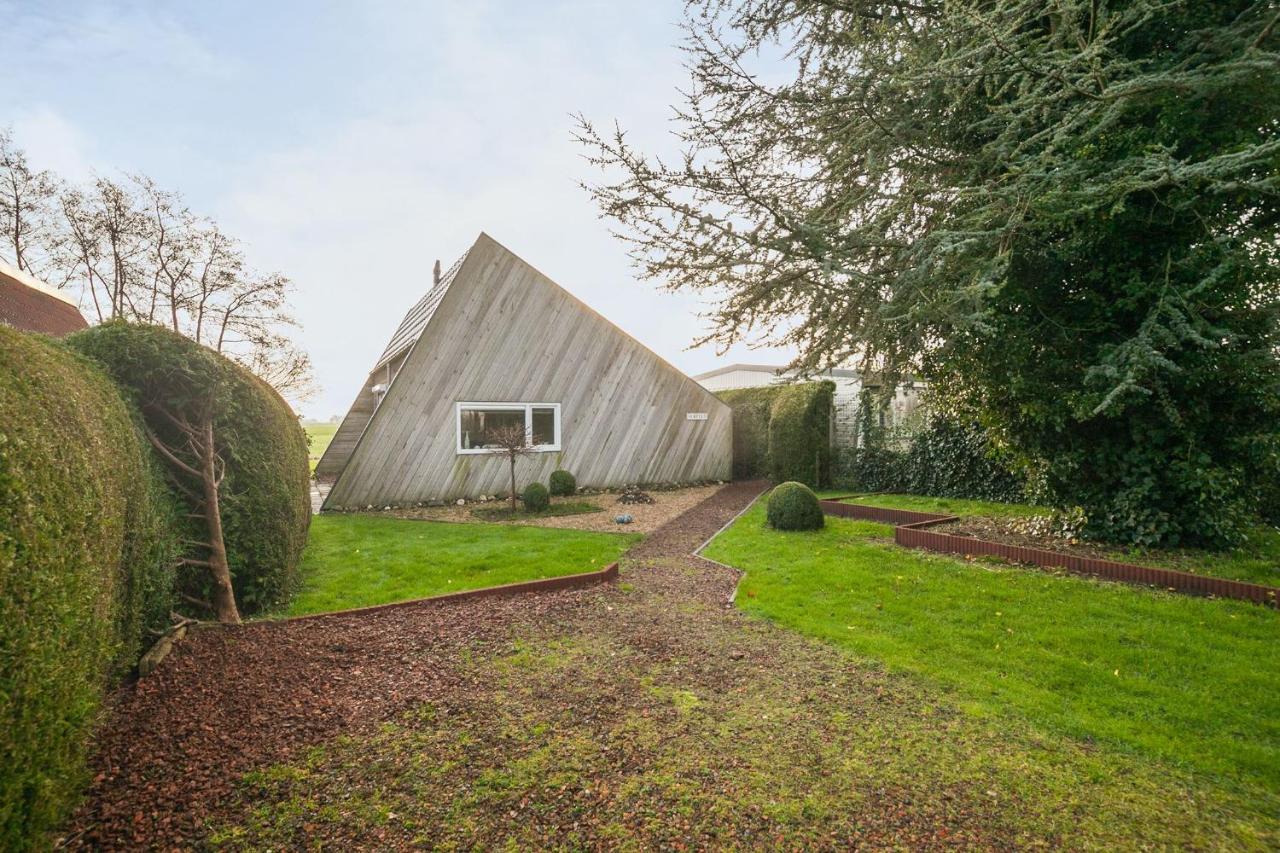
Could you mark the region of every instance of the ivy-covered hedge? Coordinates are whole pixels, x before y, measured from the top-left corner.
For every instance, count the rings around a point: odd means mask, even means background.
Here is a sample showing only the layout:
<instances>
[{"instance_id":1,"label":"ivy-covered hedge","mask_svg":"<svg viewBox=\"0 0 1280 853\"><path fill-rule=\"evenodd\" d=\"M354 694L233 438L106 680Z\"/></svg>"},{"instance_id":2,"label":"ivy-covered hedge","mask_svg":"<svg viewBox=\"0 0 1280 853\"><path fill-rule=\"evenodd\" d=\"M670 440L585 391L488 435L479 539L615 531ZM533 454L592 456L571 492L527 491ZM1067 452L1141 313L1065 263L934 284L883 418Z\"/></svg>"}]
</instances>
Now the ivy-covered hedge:
<instances>
[{"instance_id":1,"label":"ivy-covered hedge","mask_svg":"<svg viewBox=\"0 0 1280 853\"><path fill-rule=\"evenodd\" d=\"M795 481L816 487L829 485L831 470L831 452L830 434L835 385L829 381L723 390L716 395L731 408L733 415L733 475L736 480L766 477L776 482Z\"/></svg>"},{"instance_id":2,"label":"ivy-covered hedge","mask_svg":"<svg viewBox=\"0 0 1280 853\"><path fill-rule=\"evenodd\" d=\"M715 395L729 406L732 412L732 427L733 457L732 474L736 481L769 477L768 459L769 421L772 404L782 386L765 386L721 391Z\"/></svg>"},{"instance_id":3,"label":"ivy-covered hedge","mask_svg":"<svg viewBox=\"0 0 1280 853\"><path fill-rule=\"evenodd\" d=\"M135 416L107 376L83 358L53 341L0 326L0 849L45 847L48 833L68 814L84 779L87 741L107 683L136 660L146 629L162 627L171 604L173 564L176 546L172 525L173 506L136 428Z\"/></svg>"},{"instance_id":4,"label":"ivy-covered hedge","mask_svg":"<svg viewBox=\"0 0 1280 853\"><path fill-rule=\"evenodd\" d=\"M793 481L816 487L830 485L832 409L835 386L831 381L784 385L771 405L768 433L768 467L771 479L777 482Z\"/></svg>"},{"instance_id":5,"label":"ivy-covered hedge","mask_svg":"<svg viewBox=\"0 0 1280 853\"><path fill-rule=\"evenodd\" d=\"M100 362L126 394L136 401L163 391L167 383L188 388L193 382L211 388L216 395L214 427L220 452L227 465L221 488L222 521L236 599L243 614L265 611L285 601L296 590L300 560L311 518L309 472L306 436L291 409L271 387L242 367L181 335L160 327L110 322L68 337L68 344ZM207 572L185 569L179 583L186 592L207 600L209 583ZM200 530L192 528L187 538L201 539ZM165 424L153 423L157 432L166 428ZM174 499L185 500L177 491Z\"/></svg>"},{"instance_id":6,"label":"ivy-covered hedge","mask_svg":"<svg viewBox=\"0 0 1280 853\"><path fill-rule=\"evenodd\" d=\"M1027 482L999 458L985 431L975 424L959 422L940 417L932 417L923 428L911 435L904 449L890 447L884 438L863 430L863 447L842 449L838 457L834 479L838 486L853 491L887 491L936 496L1015 502L1028 499Z\"/></svg>"}]
</instances>

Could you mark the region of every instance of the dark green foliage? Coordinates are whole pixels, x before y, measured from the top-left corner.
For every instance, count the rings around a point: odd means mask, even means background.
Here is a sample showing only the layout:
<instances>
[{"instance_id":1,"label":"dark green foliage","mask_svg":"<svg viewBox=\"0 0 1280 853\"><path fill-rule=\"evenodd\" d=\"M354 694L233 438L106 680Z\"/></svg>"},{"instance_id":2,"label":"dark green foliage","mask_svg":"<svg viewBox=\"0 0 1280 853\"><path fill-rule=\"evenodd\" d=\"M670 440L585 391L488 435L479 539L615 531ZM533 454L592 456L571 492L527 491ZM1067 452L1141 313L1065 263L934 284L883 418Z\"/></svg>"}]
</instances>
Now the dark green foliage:
<instances>
[{"instance_id":1,"label":"dark green foliage","mask_svg":"<svg viewBox=\"0 0 1280 853\"><path fill-rule=\"evenodd\" d=\"M732 472L734 480L746 480L769 477L768 459L769 421L772 404L782 386L765 386L758 387L726 390L715 393L717 397L731 407L733 434L733 463Z\"/></svg>"},{"instance_id":2,"label":"dark green foliage","mask_svg":"<svg viewBox=\"0 0 1280 853\"><path fill-rule=\"evenodd\" d=\"M773 489L767 501L767 523L775 529L789 531L800 531L817 530L824 526L825 520L818 499L812 490L802 483L792 481L782 483Z\"/></svg>"},{"instance_id":3,"label":"dark green foliage","mask_svg":"<svg viewBox=\"0 0 1280 853\"><path fill-rule=\"evenodd\" d=\"M830 485L831 427L835 383L824 381L783 386L772 403L768 431L768 453L770 478L776 482L797 481L816 487Z\"/></svg>"},{"instance_id":4,"label":"dark green foliage","mask_svg":"<svg viewBox=\"0 0 1280 853\"><path fill-rule=\"evenodd\" d=\"M1257 473L1257 504L1259 508L1259 513L1264 522L1280 528L1280 453L1275 460L1269 467L1261 467Z\"/></svg>"},{"instance_id":5,"label":"dark green foliage","mask_svg":"<svg viewBox=\"0 0 1280 853\"><path fill-rule=\"evenodd\" d=\"M550 504L550 496L547 488L540 483L534 482L526 486L521 495L525 511L531 512L539 512L545 510Z\"/></svg>"},{"instance_id":6,"label":"dark green foliage","mask_svg":"<svg viewBox=\"0 0 1280 853\"><path fill-rule=\"evenodd\" d=\"M570 496L576 493L577 487L575 477L569 472L563 469L559 469L552 472L549 478L549 491L552 496Z\"/></svg>"},{"instance_id":7,"label":"dark green foliage","mask_svg":"<svg viewBox=\"0 0 1280 853\"><path fill-rule=\"evenodd\" d=\"M720 391L716 396L731 407L733 415L733 475L735 479L769 478L775 481L796 480L816 486L827 485L830 477L830 424L833 405L834 383L824 381Z\"/></svg>"},{"instance_id":8,"label":"dark green foliage","mask_svg":"<svg viewBox=\"0 0 1280 853\"><path fill-rule=\"evenodd\" d=\"M163 628L171 601L175 543L169 527L171 509L164 487L158 482L130 410L108 377L86 360L54 342L0 325L0 849L13 850L47 846L47 833L65 817L83 781L86 744L105 687L136 661L147 629Z\"/></svg>"},{"instance_id":9,"label":"dark green foliage","mask_svg":"<svg viewBox=\"0 0 1280 853\"><path fill-rule=\"evenodd\" d=\"M146 400L164 399L169 406L195 405L212 394L215 436L227 468L221 488L222 522L235 595L244 614L265 611L286 601L298 584L298 566L310 521L309 472L306 436L287 404L268 385L234 362L186 338L159 327L112 322L69 337L67 343L101 362L122 388L142 405ZM181 581L185 592L206 599L209 580L200 569L184 570ZM150 427L158 434L167 435L168 424L144 406ZM202 533L193 527L189 538L199 539Z\"/></svg>"},{"instance_id":10,"label":"dark green foliage","mask_svg":"<svg viewBox=\"0 0 1280 853\"><path fill-rule=\"evenodd\" d=\"M672 287L703 291L716 299L709 339L728 346L764 327L800 351L801 367L817 368L862 357L883 365L886 375L921 370L932 383L944 382L1024 469L1035 471L1058 506L1082 506L1092 535L1135 543L1228 544L1238 538L1260 499L1255 473L1275 466L1259 456L1280 417L1280 32L1274 3L1261 0L1093 0L894 3L770 0L704 0L689 4L690 102L680 110L685 157L665 163L632 150L621 130L603 137L584 122L580 135L611 176L594 191L603 211L621 224L645 273ZM783 78L754 64L781 51L796 59Z\"/></svg>"},{"instance_id":11,"label":"dark green foliage","mask_svg":"<svg viewBox=\"0 0 1280 853\"><path fill-rule=\"evenodd\" d=\"M1006 460L1002 460L987 433L976 424L937 416L928 419L924 428L912 434L903 449L890 448L880 430L863 430L862 447L843 449L839 454L834 480L840 487L863 492L881 491L1008 502L1020 502L1029 499L1026 479L1014 472Z\"/></svg>"}]
</instances>

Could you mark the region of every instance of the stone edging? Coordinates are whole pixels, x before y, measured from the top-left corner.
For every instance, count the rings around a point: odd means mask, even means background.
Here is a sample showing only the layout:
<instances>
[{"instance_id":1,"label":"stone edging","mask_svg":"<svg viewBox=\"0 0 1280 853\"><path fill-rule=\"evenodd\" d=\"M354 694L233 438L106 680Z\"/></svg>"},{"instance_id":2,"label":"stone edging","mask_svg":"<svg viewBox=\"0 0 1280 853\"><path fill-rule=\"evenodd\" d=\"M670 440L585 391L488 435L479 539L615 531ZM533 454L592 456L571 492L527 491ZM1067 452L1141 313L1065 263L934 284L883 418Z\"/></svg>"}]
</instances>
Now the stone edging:
<instances>
[{"instance_id":1,"label":"stone edging","mask_svg":"<svg viewBox=\"0 0 1280 853\"><path fill-rule=\"evenodd\" d=\"M737 577L732 591L726 602L726 606L730 607L734 605L741 581L746 574L743 570L724 564L702 555L702 551L715 539L725 531L740 518L747 513L764 494L770 490L766 488L752 498L746 505L715 532L691 552L691 556L735 573Z\"/></svg>"},{"instance_id":2,"label":"stone edging","mask_svg":"<svg viewBox=\"0 0 1280 853\"><path fill-rule=\"evenodd\" d=\"M825 514L840 517L865 519L893 524L895 544L943 553L996 556L1016 562L1141 585L1150 585L1185 594L1244 600L1276 607L1280 596L1280 588L1169 569L1157 568L1036 548L1009 545L968 536L958 536L925 529L938 524L958 520L957 516L892 509L865 505L840 503L845 497L819 501Z\"/></svg>"}]
</instances>

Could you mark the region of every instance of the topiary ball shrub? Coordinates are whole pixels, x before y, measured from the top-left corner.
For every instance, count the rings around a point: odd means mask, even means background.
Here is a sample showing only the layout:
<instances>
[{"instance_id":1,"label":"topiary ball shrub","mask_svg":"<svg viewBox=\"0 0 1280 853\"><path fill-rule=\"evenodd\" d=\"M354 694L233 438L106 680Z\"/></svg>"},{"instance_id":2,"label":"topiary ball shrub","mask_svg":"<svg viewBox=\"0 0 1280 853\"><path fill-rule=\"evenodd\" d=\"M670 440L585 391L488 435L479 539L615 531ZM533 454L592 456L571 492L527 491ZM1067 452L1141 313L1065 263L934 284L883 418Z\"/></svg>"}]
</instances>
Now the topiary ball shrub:
<instances>
[{"instance_id":1,"label":"topiary ball shrub","mask_svg":"<svg viewBox=\"0 0 1280 853\"><path fill-rule=\"evenodd\" d=\"M176 537L173 531L173 509L129 407L107 375L86 359L41 336L18 332L0 323L0 850L44 849L52 840L46 835L65 819L87 777L85 763L88 741L105 689L137 661L147 631L166 627L172 600Z\"/></svg>"},{"instance_id":2,"label":"topiary ball shrub","mask_svg":"<svg viewBox=\"0 0 1280 853\"><path fill-rule=\"evenodd\" d=\"M793 481L780 484L771 493L767 502L767 523L772 527L779 530L793 531L822 529L825 522L823 513L817 497L812 490L803 484Z\"/></svg>"},{"instance_id":3,"label":"topiary ball shrub","mask_svg":"<svg viewBox=\"0 0 1280 853\"><path fill-rule=\"evenodd\" d=\"M529 484L523 491L521 497L526 511L537 512L547 509L550 504L550 496L547 488L540 483L535 482Z\"/></svg>"},{"instance_id":4,"label":"topiary ball shrub","mask_svg":"<svg viewBox=\"0 0 1280 853\"><path fill-rule=\"evenodd\" d=\"M243 615L265 611L284 603L297 588L299 563L311 520L307 438L289 405L266 383L241 366L214 351L163 327L109 322L66 338L67 344L101 363L123 392L138 404L150 429L163 437L171 428L149 403L158 400L173 406L188 398L212 397L215 442L226 469L219 491L222 526L235 598ZM188 567L180 575L181 590L208 602L212 581L204 569ZM183 537L198 541L205 535L191 522ZM175 486L174 497L190 507L190 497Z\"/></svg>"},{"instance_id":5,"label":"topiary ball shrub","mask_svg":"<svg viewBox=\"0 0 1280 853\"><path fill-rule=\"evenodd\" d=\"M561 469L552 472L549 479L549 491L552 496L570 496L576 493L577 487L575 477L568 471Z\"/></svg>"}]
</instances>

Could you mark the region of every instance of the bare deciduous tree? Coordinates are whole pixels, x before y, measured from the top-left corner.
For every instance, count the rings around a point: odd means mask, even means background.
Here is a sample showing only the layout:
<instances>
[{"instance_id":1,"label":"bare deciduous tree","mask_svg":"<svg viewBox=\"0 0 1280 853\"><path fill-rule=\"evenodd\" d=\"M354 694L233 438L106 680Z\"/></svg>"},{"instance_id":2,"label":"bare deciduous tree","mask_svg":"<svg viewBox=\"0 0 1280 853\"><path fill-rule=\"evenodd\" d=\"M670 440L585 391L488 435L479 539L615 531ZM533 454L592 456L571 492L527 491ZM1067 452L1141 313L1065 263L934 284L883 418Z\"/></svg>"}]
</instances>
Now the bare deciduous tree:
<instances>
[{"instance_id":1,"label":"bare deciduous tree","mask_svg":"<svg viewBox=\"0 0 1280 853\"><path fill-rule=\"evenodd\" d=\"M537 441L522 425L512 424L486 431L483 435L484 446L496 455L504 455L509 462L510 480L510 496L511 510L513 514L517 511L517 501L515 467L518 458L533 452Z\"/></svg>"},{"instance_id":2,"label":"bare deciduous tree","mask_svg":"<svg viewBox=\"0 0 1280 853\"><path fill-rule=\"evenodd\" d=\"M0 229L3 233L2 251L11 258L18 269L40 276L45 274L48 258L47 246L52 235L58 184L56 178L48 171L32 171L23 152L14 145L10 131L0 128Z\"/></svg>"},{"instance_id":3,"label":"bare deciduous tree","mask_svg":"<svg viewBox=\"0 0 1280 853\"><path fill-rule=\"evenodd\" d=\"M279 273L258 273L247 264L241 244L211 221L193 214L179 194L162 188L144 174L118 179L98 177L85 187L64 187L48 172L33 172L7 132L0 132L0 226L4 232L0 252L13 255L19 269L28 269L58 287L79 287L82 302L99 322L114 318L165 325L237 361L296 401L315 393L309 357L290 342L285 331L298 325L290 312L291 280Z\"/></svg>"}]
</instances>

